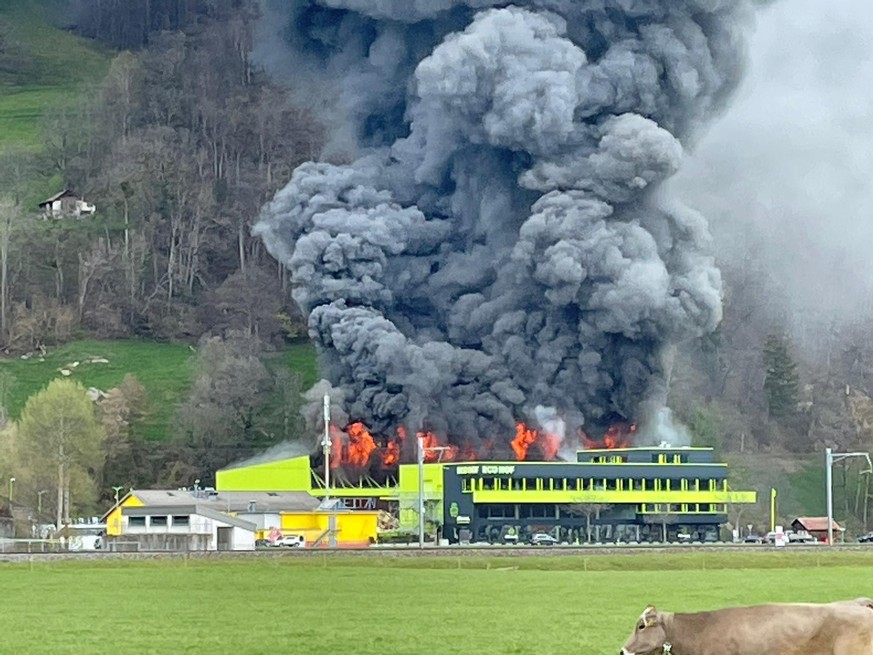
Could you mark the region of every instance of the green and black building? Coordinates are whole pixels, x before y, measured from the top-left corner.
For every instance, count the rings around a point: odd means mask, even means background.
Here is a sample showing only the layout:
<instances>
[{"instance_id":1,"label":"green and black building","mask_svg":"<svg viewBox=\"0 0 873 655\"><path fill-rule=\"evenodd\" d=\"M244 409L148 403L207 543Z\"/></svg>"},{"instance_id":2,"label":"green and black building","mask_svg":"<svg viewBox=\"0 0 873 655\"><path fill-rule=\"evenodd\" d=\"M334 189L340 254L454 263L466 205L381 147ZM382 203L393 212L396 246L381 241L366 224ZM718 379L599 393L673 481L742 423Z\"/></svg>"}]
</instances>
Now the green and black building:
<instances>
[{"instance_id":1,"label":"green and black building","mask_svg":"<svg viewBox=\"0 0 873 655\"><path fill-rule=\"evenodd\" d=\"M577 451L577 462L487 462L443 464L443 536L451 542L479 542L502 543L526 540L534 532L547 532L561 541L579 542L706 541L718 540L720 527L727 522L727 509L730 504L756 502L755 491L734 491L729 488L727 464L714 461L713 449L681 447L643 447L637 448Z\"/></svg>"}]
</instances>

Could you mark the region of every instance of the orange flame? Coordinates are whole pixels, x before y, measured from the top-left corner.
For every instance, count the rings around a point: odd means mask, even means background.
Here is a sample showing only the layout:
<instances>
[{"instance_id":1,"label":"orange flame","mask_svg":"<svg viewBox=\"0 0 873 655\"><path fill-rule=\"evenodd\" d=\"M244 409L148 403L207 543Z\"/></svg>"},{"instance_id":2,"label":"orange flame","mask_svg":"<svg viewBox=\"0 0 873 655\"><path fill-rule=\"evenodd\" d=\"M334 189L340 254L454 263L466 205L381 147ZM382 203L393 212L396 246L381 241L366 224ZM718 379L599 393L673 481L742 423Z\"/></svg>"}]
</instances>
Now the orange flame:
<instances>
[{"instance_id":1,"label":"orange flame","mask_svg":"<svg viewBox=\"0 0 873 655\"><path fill-rule=\"evenodd\" d=\"M346 431L349 437L348 446L348 459L350 464L359 468L365 468L369 463L370 456L376 448L375 441L366 428L362 423L358 422L348 426Z\"/></svg>"},{"instance_id":2,"label":"orange flame","mask_svg":"<svg viewBox=\"0 0 873 655\"><path fill-rule=\"evenodd\" d=\"M626 448L632 445L633 437L637 430L636 424L620 421L610 425L600 440L593 439L583 432L580 435L585 448L588 449L607 449Z\"/></svg>"},{"instance_id":3,"label":"orange flame","mask_svg":"<svg viewBox=\"0 0 873 655\"><path fill-rule=\"evenodd\" d=\"M388 441L382 454L382 460L383 466L392 467L399 465L400 455L400 450L398 442L395 440Z\"/></svg>"},{"instance_id":4,"label":"orange flame","mask_svg":"<svg viewBox=\"0 0 873 655\"><path fill-rule=\"evenodd\" d=\"M546 432L540 432L534 429L529 428L523 423L520 422L516 424L516 436L510 444L518 460L522 461L527 459L529 448L536 444L542 452L543 457L547 460L555 459L560 446L560 439L557 435Z\"/></svg>"},{"instance_id":5,"label":"orange flame","mask_svg":"<svg viewBox=\"0 0 873 655\"><path fill-rule=\"evenodd\" d=\"M336 469L341 467L365 469L371 465L371 461L375 456L384 468L395 468L403 461L414 461L418 446L417 441L407 444L408 432L402 425L396 429L396 436L376 440L363 423L355 421L342 430L331 424L330 429L331 448L330 467ZM484 440L476 449L468 442L462 445L452 444L432 431L416 432L416 440L420 438L424 449L424 462L429 463L439 462L488 460L492 458L496 439ZM529 428L522 422L516 423L516 434L510 444L517 460L523 461L531 457L547 460L556 459L562 441L558 435ZM604 439L606 446L598 446L583 433L580 435L587 447L617 447L621 445L622 433L617 429L610 428ZM635 430L635 426L630 426L631 433Z\"/></svg>"}]
</instances>

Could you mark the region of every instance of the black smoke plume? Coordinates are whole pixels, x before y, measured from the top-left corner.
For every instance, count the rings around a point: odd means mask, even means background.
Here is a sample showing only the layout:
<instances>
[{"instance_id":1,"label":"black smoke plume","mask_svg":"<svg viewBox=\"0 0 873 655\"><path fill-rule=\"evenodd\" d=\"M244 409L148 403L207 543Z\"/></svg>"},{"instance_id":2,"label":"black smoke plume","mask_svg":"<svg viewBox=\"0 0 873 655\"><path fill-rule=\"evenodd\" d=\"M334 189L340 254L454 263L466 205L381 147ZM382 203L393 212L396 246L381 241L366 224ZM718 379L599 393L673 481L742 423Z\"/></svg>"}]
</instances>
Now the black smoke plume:
<instances>
[{"instance_id":1,"label":"black smoke plume","mask_svg":"<svg viewBox=\"0 0 873 655\"><path fill-rule=\"evenodd\" d=\"M393 434L397 426L435 431L453 441L512 438L518 419L533 425L542 411L595 434L614 420L655 421L666 399L672 345L714 330L721 317L721 278L706 250L709 232L702 217L659 193L658 184L675 172L698 129L721 108L739 80L744 55L742 34L749 24L751 3L741 0L546 0L506 3L483 0L301 0L277 4L287 20L288 60L323 84L330 79L360 155L352 164L304 163L264 209L256 230L272 253L291 270L295 298L307 316L326 380L318 389L341 391L343 413L378 433ZM319 416L320 394L313 394L312 417Z\"/></svg>"}]
</instances>

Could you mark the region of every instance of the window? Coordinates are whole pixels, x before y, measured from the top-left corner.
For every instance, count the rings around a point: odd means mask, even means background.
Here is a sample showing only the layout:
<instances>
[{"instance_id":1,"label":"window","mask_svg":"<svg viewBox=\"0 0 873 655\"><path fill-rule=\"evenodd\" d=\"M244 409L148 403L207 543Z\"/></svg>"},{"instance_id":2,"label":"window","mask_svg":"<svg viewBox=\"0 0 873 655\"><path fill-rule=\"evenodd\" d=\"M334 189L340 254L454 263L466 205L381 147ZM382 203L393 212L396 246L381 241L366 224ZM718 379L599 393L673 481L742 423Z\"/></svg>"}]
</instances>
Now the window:
<instances>
[{"instance_id":1,"label":"window","mask_svg":"<svg viewBox=\"0 0 873 655\"><path fill-rule=\"evenodd\" d=\"M146 523L146 516L129 516L129 527L145 527Z\"/></svg>"},{"instance_id":2,"label":"window","mask_svg":"<svg viewBox=\"0 0 873 655\"><path fill-rule=\"evenodd\" d=\"M188 526L190 523L190 517L187 515L176 515L172 516L172 526Z\"/></svg>"},{"instance_id":3,"label":"window","mask_svg":"<svg viewBox=\"0 0 873 655\"><path fill-rule=\"evenodd\" d=\"M533 518L550 518L555 516L555 506L544 504L542 505L532 505L530 508L530 516Z\"/></svg>"},{"instance_id":4,"label":"window","mask_svg":"<svg viewBox=\"0 0 873 655\"><path fill-rule=\"evenodd\" d=\"M471 478L465 477L461 479L462 491L468 493L473 491L473 479Z\"/></svg>"},{"instance_id":5,"label":"window","mask_svg":"<svg viewBox=\"0 0 873 655\"><path fill-rule=\"evenodd\" d=\"M152 527L167 527L168 523L168 517L165 515L160 515L156 516L150 516L150 522Z\"/></svg>"},{"instance_id":6,"label":"window","mask_svg":"<svg viewBox=\"0 0 873 655\"><path fill-rule=\"evenodd\" d=\"M515 518L515 506L510 504L497 504L486 506L484 514L488 518Z\"/></svg>"}]
</instances>

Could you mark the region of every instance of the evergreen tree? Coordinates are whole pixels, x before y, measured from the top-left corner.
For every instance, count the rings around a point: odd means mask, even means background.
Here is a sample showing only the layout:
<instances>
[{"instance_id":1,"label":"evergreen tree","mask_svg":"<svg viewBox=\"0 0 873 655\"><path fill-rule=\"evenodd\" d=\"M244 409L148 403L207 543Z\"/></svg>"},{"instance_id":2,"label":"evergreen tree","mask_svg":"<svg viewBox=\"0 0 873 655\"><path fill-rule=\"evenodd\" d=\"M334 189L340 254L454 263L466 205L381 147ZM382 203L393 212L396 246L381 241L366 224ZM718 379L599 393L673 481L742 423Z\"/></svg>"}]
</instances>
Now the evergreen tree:
<instances>
[{"instance_id":1,"label":"evergreen tree","mask_svg":"<svg viewBox=\"0 0 873 655\"><path fill-rule=\"evenodd\" d=\"M777 419L789 417L796 414L799 400L798 392L799 380L796 364L790 353L787 338L781 335L771 334L766 338L763 350L763 356L765 372L764 390L769 414L771 418Z\"/></svg>"}]
</instances>

